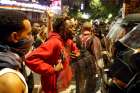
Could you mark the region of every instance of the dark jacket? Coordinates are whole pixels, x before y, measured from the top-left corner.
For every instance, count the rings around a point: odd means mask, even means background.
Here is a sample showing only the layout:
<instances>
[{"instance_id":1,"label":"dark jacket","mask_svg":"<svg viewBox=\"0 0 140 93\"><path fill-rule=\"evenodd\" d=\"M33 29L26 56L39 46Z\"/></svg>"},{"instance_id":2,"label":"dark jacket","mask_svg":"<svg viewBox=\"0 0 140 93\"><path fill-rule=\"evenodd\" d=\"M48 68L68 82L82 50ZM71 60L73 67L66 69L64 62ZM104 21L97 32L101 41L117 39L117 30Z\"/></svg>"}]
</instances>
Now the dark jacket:
<instances>
[{"instance_id":1,"label":"dark jacket","mask_svg":"<svg viewBox=\"0 0 140 93\"><path fill-rule=\"evenodd\" d=\"M20 65L21 61L21 60L19 56L15 53L11 51L10 47L6 45L0 44L0 69L7 68L11 68L17 70L17 69L21 69L21 63Z\"/></svg>"}]
</instances>

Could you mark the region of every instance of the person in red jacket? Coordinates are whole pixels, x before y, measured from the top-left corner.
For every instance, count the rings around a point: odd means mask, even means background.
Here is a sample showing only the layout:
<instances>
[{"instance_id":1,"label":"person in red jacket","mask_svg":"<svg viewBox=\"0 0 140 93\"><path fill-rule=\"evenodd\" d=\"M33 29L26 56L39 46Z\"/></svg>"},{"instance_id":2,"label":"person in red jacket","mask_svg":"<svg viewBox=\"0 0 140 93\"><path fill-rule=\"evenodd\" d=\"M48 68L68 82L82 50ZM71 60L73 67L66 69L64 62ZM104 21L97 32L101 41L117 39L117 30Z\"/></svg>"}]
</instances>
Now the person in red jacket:
<instances>
[{"instance_id":1,"label":"person in red jacket","mask_svg":"<svg viewBox=\"0 0 140 93\"><path fill-rule=\"evenodd\" d=\"M58 92L57 85L57 81L60 71L61 71L66 68L69 64L70 59L69 55L66 51L65 47L65 38L67 34L63 34L65 33L64 30L61 29L64 28L65 24L65 20L61 18L57 18L54 24L53 25L53 32L49 32L49 35L47 41L42 44L36 49L31 52L27 57L26 60L26 64L29 68L35 72L40 74L41 76L41 80L42 88L45 93L56 93Z\"/></svg>"},{"instance_id":2,"label":"person in red jacket","mask_svg":"<svg viewBox=\"0 0 140 93\"><path fill-rule=\"evenodd\" d=\"M74 69L73 70L70 64L72 61L72 60L77 58L80 54L79 50L76 45L73 41L73 37L75 33L75 29L73 19L71 18L63 18L65 19L64 26L63 30L65 35L64 42L65 46L65 50L68 55L67 58L68 58L68 62L64 69L62 70L58 78L58 87L59 91L65 91L66 87L67 89L70 84L70 80L71 82L74 73L72 73Z\"/></svg>"}]
</instances>

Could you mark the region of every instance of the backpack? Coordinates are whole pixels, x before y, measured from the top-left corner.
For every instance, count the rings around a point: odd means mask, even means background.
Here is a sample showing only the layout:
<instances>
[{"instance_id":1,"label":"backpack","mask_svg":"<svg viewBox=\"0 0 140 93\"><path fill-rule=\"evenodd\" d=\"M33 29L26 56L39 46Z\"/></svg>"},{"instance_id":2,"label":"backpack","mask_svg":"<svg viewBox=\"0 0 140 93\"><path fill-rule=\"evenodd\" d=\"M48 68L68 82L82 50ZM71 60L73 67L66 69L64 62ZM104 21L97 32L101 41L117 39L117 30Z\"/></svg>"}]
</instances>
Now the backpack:
<instances>
[{"instance_id":1,"label":"backpack","mask_svg":"<svg viewBox=\"0 0 140 93\"><path fill-rule=\"evenodd\" d=\"M93 43L93 39L91 37L91 41L88 47L84 48L82 48L80 52L82 52L79 54L81 54L79 58L78 59L78 60L75 64L76 68L75 66L75 75L77 76L75 76L77 84L76 82L76 89L77 93L94 93L96 86L96 76L95 78L96 72L96 67L94 55L92 55L91 51L91 47Z\"/></svg>"},{"instance_id":2,"label":"backpack","mask_svg":"<svg viewBox=\"0 0 140 93\"><path fill-rule=\"evenodd\" d=\"M94 62L94 58L92 54L91 56L91 54L88 50L84 49L82 51L81 49L81 54L77 63L76 63L80 70L83 71L84 74L87 78L93 76L94 75L96 71L96 67Z\"/></svg>"}]
</instances>

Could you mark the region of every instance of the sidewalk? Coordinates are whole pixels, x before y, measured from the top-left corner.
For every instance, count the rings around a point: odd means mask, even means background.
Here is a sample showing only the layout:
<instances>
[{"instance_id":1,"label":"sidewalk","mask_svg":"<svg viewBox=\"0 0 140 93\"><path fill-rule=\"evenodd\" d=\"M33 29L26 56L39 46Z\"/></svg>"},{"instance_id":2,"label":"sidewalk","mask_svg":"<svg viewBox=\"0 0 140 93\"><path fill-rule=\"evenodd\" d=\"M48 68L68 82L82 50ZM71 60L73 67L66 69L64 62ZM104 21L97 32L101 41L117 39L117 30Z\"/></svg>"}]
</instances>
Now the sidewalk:
<instances>
[{"instance_id":1,"label":"sidewalk","mask_svg":"<svg viewBox=\"0 0 140 93\"><path fill-rule=\"evenodd\" d=\"M32 93L39 93L41 88L40 75L39 75L35 73L33 73L34 75L34 88Z\"/></svg>"},{"instance_id":2,"label":"sidewalk","mask_svg":"<svg viewBox=\"0 0 140 93\"><path fill-rule=\"evenodd\" d=\"M61 93L76 93L76 86L75 81L71 81L71 83L68 88L64 91L60 92Z\"/></svg>"}]
</instances>

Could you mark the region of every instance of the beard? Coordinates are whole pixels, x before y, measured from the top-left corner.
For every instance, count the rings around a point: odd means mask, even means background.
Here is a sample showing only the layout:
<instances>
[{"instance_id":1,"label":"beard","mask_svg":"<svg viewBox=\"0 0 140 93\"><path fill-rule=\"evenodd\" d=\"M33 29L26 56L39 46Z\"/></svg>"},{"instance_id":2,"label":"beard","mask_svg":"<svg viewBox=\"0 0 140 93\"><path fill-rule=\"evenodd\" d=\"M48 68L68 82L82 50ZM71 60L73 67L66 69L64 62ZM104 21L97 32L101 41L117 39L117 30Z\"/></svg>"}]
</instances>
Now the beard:
<instances>
[{"instance_id":1,"label":"beard","mask_svg":"<svg viewBox=\"0 0 140 93\"><path fill-rule=\"evenodd\" d=\"M63 37L64 41L67 41L69 39L73 39L73 33L71 32L64 32L66 33L62 34L62 39Z\"/></svg>"}]
</instances>

